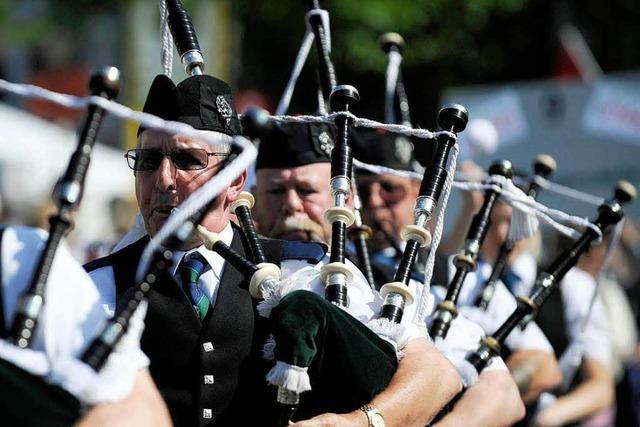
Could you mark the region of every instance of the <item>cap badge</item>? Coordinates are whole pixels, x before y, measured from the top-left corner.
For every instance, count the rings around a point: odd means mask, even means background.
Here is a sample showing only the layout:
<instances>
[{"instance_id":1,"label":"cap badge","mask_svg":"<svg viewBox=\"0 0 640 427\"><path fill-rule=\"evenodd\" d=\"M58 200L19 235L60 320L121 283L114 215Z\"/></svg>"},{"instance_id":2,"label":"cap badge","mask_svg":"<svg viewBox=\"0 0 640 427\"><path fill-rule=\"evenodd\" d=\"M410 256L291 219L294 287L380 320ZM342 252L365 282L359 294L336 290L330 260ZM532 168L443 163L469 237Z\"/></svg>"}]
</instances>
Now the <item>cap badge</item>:
<instances>
[{"instance_id":1,"label":"cap badge","mask_svg":"<svg viewBox=\"0 0 640 427\"><path fill-rule=\"evenodd\" d=\"M318 137L318 141L320 142L320 148L326 155L330 157L331 156L331 152L334 146L334 144L331 138L327 132L323 131Z\"/></svg>"},{"instance_id":2,"label":"cap badge","mask_svg":"<svg viewBox=\"0 0 640 427\"><path fill-rule=\"evenodd\" d=\"M229 126L230 121L232 117L233 111L231 106L227 100L225 99L223 95L218 95L216 98L216 107L219 114L225 121L227 126Z\"/></svg>"}]
</instances>

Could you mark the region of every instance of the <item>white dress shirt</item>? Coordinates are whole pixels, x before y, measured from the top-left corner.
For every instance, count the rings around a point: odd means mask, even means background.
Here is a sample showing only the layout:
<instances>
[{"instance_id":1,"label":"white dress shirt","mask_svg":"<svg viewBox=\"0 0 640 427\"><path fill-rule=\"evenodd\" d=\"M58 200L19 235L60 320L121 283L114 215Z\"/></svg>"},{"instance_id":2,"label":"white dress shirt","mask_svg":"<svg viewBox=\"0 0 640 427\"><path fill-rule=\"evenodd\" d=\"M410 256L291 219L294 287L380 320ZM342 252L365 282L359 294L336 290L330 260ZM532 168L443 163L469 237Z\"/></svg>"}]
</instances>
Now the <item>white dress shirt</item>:
<instances>
[{"instance_id":1,"label":"white dress shirt","mask_svg":"<svg viewBox=\"0 0 640 427\"><path fill-rule=\"evenodd\" d=\"M226 264L223 258L215 252L208 250L202 245L188 251L174 251L173 256L173 262L170 272L181 285L181 280L176 273L179 264L183 257L195 251L200 252L209 265L209 268L202 274L199 280L199 284L203 290L206 290L207 295L210 299L212 308L216 301L221 278ZM100 293L101 301L107 312L112 315L115 311L116 299L116 292L114 272L112 266L104 266L90 272L90 275L96 284ZM233 239L233 228L229 222L227 225L219 234L222 240L225 244L230 245Z\"/></svg>"},{"instance_id":2,"label":"white dress shirt","mask_svg":"<svg viewBox=\"0 0 640 427\"><path fill-rule=\"evenodd\" d=\"M213 251L207 250L202 244L200 247L187 251L174 251L173 262L171 273L179 284L183 285L180 277L177 273L178 266L185 256L189 255L195 252L199 252L207 262L209 266L201 275L198 283L202 290L206 290L206 294L209 298L212 308L216 302L219 286L226 263L220 255ZM226 227L219 234L222 241L229 247L233 239L233 228L229 222Z\"/></svg>"},{"instance_id":3,"label":"white dress shirt","mask_svg":"<svg viewBox=\"0 0 640 427\"><path fill-rule=\"evenodd\" d=\"M589 312L589 305L596 289L596 280L588 273L575 267L568 271L560 283L567 337L571 343L575 343L579 337L582 341L582 347L584 351L584 356L592 358L608 366L612 363L611 347L609 336L609 326L603 303L599 295L596 298L590 315L585 323L585 318ZM533 286L531 283L526 291L530 292ZM584 321L584 331L582 331Z\"/></svg>"}]
</instances>

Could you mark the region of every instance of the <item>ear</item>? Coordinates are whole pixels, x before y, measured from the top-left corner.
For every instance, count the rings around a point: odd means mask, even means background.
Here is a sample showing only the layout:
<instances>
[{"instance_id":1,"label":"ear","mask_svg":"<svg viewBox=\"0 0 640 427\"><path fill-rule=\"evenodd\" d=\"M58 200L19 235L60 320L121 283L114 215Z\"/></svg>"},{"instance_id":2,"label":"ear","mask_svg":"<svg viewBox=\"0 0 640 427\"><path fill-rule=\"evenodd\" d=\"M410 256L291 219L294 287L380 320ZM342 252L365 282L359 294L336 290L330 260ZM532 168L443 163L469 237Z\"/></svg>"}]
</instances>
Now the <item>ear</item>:
<instances>
[{"instance_id":1,"label":"ear","mask_svg":"<svg viewBox=\"0 0 640 427\"><path fill-rule=\"evenodd\" d=\"M247 179L247 172L245 169L229 186L227 190L227 201L232 202L236 200L238 196L242 191L245 183Z\"/></svg>"}]
</instances>

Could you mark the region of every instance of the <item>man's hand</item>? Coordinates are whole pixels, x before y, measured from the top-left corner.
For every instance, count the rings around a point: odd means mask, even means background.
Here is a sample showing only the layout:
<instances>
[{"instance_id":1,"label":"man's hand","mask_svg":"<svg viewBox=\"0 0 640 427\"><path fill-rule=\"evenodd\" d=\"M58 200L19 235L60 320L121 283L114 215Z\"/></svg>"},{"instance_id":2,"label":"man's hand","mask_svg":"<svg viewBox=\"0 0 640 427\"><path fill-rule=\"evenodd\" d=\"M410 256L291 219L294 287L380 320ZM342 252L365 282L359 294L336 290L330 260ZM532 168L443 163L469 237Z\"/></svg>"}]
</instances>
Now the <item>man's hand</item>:
<instances>
[{"instance_id":1,"label":"man's hand","mask_svg":"<svg viewBox=\"0 0 640 427\"><path fill-rule=\"evenodd\" d=\"M535 423L536 427L552 427L559 426L563 425L562 418L556 409L552 406L547 408L540 413L536 418Z\"/></svg>"},{"instance_id":2,"label":"man's hand","mask_svg":"<svg viewBox=\"0 0 640 427\"><path fill-rule=\"evenodd\" d=\"M341 414L327 413L316 416L308 420L304 420L289 425L293 427L368 427L368 421L364 412L359 410L346 414Z\"/></svg>"},{"instance_id":3,"label":"man's hand","mask_svg":"<svg viewBox=\"0 0 640 427\"><path fill-rule=\"evenodd\" d=\"M172 423L168 410L149 373L146 369L141 369L137 374L135 383L129 395L121 401L97 405L90 409L74 427L123 427L127 426L136 427L146 426L161 427L171 427Z\"/></svg>"}]
</instances>

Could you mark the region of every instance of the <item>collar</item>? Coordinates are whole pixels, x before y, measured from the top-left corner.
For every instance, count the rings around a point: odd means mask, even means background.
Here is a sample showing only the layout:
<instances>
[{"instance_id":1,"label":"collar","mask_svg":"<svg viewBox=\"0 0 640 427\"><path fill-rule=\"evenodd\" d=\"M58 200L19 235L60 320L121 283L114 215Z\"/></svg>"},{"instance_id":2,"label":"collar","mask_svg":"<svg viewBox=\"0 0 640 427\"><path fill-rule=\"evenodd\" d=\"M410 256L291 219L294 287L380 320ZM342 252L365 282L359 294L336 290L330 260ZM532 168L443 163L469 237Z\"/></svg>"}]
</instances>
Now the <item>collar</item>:
<instances>
[{"instance_id":1,"label":"collar","mask_svg":"<svg viewBox=\"0 0 640 427\"><path fill-rule=\"evenodd\" d=\"M225 262L223 258L215 252L207 249L202 244L199 247L191 249L187 251L174 251L173 258L173 265L170 274L175 275L179 264L183 257L193 252L197 251L202 255L218 278L221 277L221 273ZM219 234L223 242L228 246L230 246L233 239L234 232L230 222L228 222L226 226Z\"/></svg>"}]
</instances>

